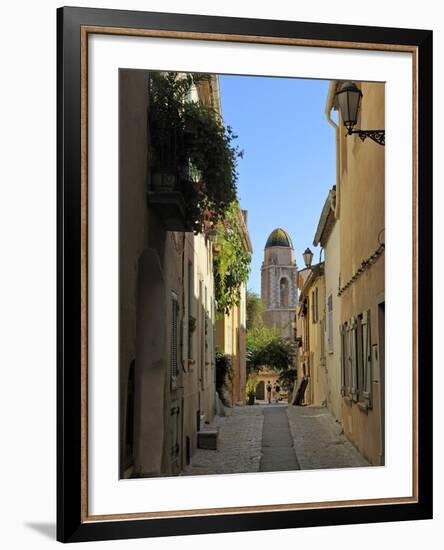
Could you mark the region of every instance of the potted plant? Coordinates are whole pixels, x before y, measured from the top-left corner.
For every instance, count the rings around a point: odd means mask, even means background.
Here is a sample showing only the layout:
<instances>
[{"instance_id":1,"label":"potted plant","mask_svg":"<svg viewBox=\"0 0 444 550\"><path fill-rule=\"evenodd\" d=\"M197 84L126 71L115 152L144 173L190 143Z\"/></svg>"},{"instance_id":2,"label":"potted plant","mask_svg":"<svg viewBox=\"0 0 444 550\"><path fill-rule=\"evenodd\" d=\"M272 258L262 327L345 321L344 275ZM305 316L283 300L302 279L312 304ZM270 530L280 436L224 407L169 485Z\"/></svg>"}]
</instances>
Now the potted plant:
<instances>
[{"instance_id":1,"label":"potted plant","mask_svg":"<svg viewBox=\"0 0 444 550\"><path fill-rule=\"evenodd\" d=\"M250 406L255 404L255 393L254 391L250 391L247 395L248 399L247 404L250 405Z\"/></svg>"},{"instance_id":2,"label":"potted plant","mask_svg":"<svg viewBox=\"0 0 444 550\"><path fill-rule=\"evenodd\" d=\"M254 405L255 403L255 397L256 393L255 392L257 381L258 378L256 373L250 373L248 376L246 386L247 401L247 405Z\"/></svg>"}]
</instances>

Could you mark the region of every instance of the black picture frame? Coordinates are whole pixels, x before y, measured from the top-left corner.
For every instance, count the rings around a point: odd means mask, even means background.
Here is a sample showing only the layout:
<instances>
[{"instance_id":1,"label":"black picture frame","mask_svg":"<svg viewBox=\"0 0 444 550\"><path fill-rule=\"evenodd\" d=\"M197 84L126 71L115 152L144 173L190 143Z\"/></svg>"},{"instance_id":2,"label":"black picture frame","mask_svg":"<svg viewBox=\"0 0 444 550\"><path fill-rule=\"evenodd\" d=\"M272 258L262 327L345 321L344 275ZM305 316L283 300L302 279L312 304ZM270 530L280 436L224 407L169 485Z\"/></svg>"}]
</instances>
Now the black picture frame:
<instances>
[{"instance_id":1,"label":"black picture frame","mask_svg":"<svg viewBox=\"0 0 444 550\"><path fill-rule=\"evenodd\" d=\"M425 519L432 518L432 195L432 32L426 30L340 25L286 21L246 19L208 16L66 7L57 10L57 127L58 139L57 162L58 198L57 203L58 303L57 440L58 463L57 470L57 540L68 542L226 532ZM311 41L320 41L412 46L417 49L417 129L416 166L418 183L417 204L417 350L421 368L417 383L417 469L418 489L416 502L303 509L143 519L88 521L82 513L82 485L85 481L81 466L82 412L81 362L82 346L81 316L81 72L81 30L82 26L153 30L300 39Z\"/></svg>"}]
</instances>

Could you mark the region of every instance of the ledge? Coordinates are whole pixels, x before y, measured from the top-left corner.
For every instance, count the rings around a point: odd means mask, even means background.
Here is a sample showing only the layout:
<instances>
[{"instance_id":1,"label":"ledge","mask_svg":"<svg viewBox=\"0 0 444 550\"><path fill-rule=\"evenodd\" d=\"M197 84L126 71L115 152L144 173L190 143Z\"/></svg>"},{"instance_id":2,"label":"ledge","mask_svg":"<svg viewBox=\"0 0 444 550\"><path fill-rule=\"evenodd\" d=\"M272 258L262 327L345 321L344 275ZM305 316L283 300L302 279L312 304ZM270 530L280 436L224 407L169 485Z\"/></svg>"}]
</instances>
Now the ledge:
<instances>
[{"instance_id":1,"label":"ledge","mask_svg":"<svg viewBox=\"0 0 444 550\"><path fill-rule=\"evenodd\" d=\"M167 230L171 231L192 232L191 224L189 222L186 218L187 208L182 193L175 191L157 191L151 190L147 192L147 202L148 206L156 211L161 219Z\"/></svg>"}]
</instances>

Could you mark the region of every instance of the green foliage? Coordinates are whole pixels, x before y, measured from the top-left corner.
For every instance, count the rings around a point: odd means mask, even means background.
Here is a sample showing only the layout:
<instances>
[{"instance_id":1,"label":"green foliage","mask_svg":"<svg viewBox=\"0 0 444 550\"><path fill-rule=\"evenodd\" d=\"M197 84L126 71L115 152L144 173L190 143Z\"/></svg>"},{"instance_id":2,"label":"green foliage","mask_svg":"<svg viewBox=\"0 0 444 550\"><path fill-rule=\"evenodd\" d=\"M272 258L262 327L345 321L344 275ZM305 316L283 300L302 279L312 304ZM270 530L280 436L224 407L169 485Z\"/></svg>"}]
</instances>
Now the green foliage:
<instances>
[{"instance_id":1,"label":"green foliage","mask_svg":"<svg viewBox=\"0 0 444 550\"><path fill-rule=\"evenodd\" d=\"M189 317L188 329L191 334L196 330L197 321L196 318L191 315Z\"/></svg>"},{"instance_id":2,"label":"green foliage","mask_svg":"<svg viewBox=\"0 0 444 550\"><path fill-rule=\"evenodd\" d=\"M216 361L216 390L221 400L225 405L229 405L225 397L224 393L227 388L227 380L232 380L231 356L218 351L216 351L215 359Z\"/></svg>"},{"instance_id":3,"label":"green foliage","mask_svg":"<svg viewBox=\"0 0 444 550\"><path fill-rule=\"evenodd\" d=\"M246 392L247 396L250 396L251 394L255 394L256 390L257 380L258 382L258 377L257 373L253 372L249 372L246 383Z\"/></svg>"},{"instance_id":4,"label":"green foliage","mask_svg":"<svg viewBox=\"0 0 444 550\"><path fill-rule=\"evenodd\" d=\"M234 305L238 305L241 297L240 293L242 284L246 283L250 272L251 254L245 250L238 227L236 219L239 210L239 206L237 202L233 202L230 206L225 215L224 220L219 221L216 225L216 241L220 250L218 254L214 256L215 296L217 307L217 311L219 315L229 312L230 308Z\"/></svg>"},{"instance_id":5,"label":"green foliage","mask_svg":"<svg viewBox=\"0 0 444 550\"><path fill-rule=\"evenodd\" d=\"M259 372L263 367L267 367L282 373L291 368L294 351L294 346L289 340L280 336L278 329L271 329L263 327L255 327L247 332L247 365L249 372Z\"/></svg>"},{"instance_id":6,"label":"green foliage","mask_svg":"<svg viewBox=\"0 0 444 550\"><path fill-rule=\"evenodd\" d=\"M229 126L225 127L216 111L200 103L190 100L192 86L210 79L209 75L152 72L150 78L150 93L149 126L153 154L152 159L153 170L171 175L175 184L175 188L183 193L187 207L187 217L196 233L201 232L204 222L214 224L223 217L229 206L236 199L237 165L237 158L243 155L233 143L237 137Z\"/></svg>"},{"instance_id":7,"label":"green foliage","mask_svg":"<svg viewBox=\"0 0 444 550\"><path fill-rule=\"evenodd\" d=\"M190 163L199 179L195 184L199 195L199 209L211 213L212 221L216 221L225 214L229 206L236 198L237 165L238 149L232 146L232 141L236 138L230 126L225 127L215 112L210 108L195 102L188 102L184 104L183 115L185 133L184 144Z\"/></svg>"},{"instance_id":8,"label":"green foliage","mask_svg":"<svg viewBox=\"0 0 444 550\"><path fill-rule=\"evenodd\" d=\"M263 319L264 305L260 297L255 293L253 291L247 290L246 295L246 325L247 331L255 327L263 327Z\"/></svg>"},{"instance_id":9,"label":"green foliage","mask_svg":"<svg viewBox=\"0 0 444 550\"><path fill-rule=\"evenodd\" d=\"M292 391L297 376L295 368L289 368L280 372L279 379L284 390L288 392Z\"/></svg>"}]
</instances>

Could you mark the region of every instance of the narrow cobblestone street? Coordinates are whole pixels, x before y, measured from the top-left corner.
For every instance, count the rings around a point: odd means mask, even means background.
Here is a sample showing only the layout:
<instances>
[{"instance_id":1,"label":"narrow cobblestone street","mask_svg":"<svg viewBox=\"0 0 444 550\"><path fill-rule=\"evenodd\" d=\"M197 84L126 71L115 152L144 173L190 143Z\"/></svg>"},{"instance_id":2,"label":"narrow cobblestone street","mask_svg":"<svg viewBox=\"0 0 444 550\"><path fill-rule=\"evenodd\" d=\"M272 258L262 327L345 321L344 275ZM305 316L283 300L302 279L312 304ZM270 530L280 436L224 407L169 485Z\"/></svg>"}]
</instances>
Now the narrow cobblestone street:
<instances>
[{"instance_id":1,"label":"narrow cobblestone street","mask_svg":"<svg viewBox=\"0 0 444 550\"><path fill-rule=\"evenodd\" d=\"M369 464L343 434L340 425L325 407L311 406L304 407L288 406L287 411L289 423L298 460L302 470L369 466Z\"/></svg>"},{"instance_id":2,"label":"narrow cobblestone street","mask_svg":"<svg viewBox=\"0 0 444 550\"><path fill-rule=\"evenodd\" d=\"M210 427L219 431L217 450L197 449L192 458L190 465L185 468L183 475L205 475L267 471L283 471L370 466L368 463L342 433L341 428L326 408L313 406L297 407L280 404L262 404L253 406L242 406L226 409L225 416L216 416Z\"/></svg>"},{"instance_id":3,"label":"narrow cobblestone street","mask_svg":"<svg viewBox=\"0 0 444 550\"><path fill-rule=\"evenodd\" d=\"M286 412L287 406L283 405L276 405L263 407L264 422L262 436L262 456L260 464L260 471L290 471L300 469L294 448L294 445Z\"/></svg>"},{"instance_id":4,"label":"narrow cobblestone street","mask_svg":"<svg viewBox=\"0 0 444 550\"><path fill-rule=\"evenodd\" d=\"M263 406L245 406L232 408L225 411L226 416L216 416L210 427L217 427L219 431L218 444L218 450L211 450L197 449L192 458L191 463L184 471L182 475L218 474L255 472L259 471L261 457L263 422L264 424Z\"/></svg>"}]
</instances>

